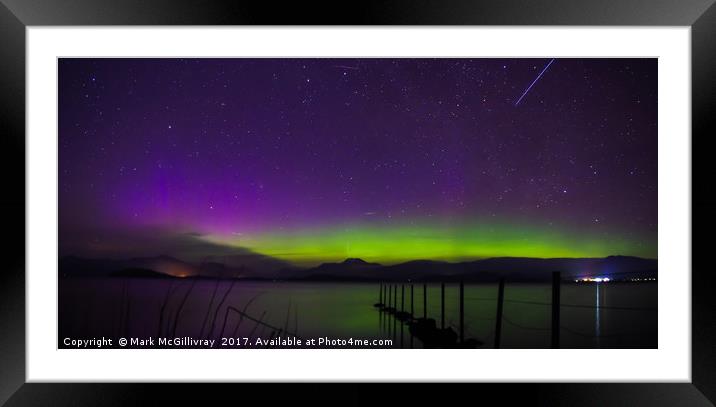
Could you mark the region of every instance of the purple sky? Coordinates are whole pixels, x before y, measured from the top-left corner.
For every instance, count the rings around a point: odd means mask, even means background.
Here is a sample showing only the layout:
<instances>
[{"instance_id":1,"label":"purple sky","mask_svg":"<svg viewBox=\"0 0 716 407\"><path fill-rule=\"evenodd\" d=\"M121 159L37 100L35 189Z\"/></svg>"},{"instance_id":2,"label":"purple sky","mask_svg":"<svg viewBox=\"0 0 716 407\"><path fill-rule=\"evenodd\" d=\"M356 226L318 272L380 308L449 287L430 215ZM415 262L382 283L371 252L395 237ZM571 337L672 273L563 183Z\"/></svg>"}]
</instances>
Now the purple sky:
<instances>
[{"instance_id":1,"label":"purple sky","mask_svg":"<svg viewBox=\"0 0 716 407\"><path fill-rule=\"evenodd\" d=\"M133 254L140 240L147 253L173 250L146 235L177 236L210 236L213 243L239 236L280 236L310 230L317 234L347 225L384 228L412 226L429 228L436 223L458 229L472 223L511 224L522 221L544 232L530 234L532 239L555 232L588 236L591 242L621 238L624 254L656 256L657 206L657 59L556 59L516 106L515 103L551 60L547 59L63 59L59 61L59 122L60 252L66 254L123 256Z\"/></svg>"}]
</instances>

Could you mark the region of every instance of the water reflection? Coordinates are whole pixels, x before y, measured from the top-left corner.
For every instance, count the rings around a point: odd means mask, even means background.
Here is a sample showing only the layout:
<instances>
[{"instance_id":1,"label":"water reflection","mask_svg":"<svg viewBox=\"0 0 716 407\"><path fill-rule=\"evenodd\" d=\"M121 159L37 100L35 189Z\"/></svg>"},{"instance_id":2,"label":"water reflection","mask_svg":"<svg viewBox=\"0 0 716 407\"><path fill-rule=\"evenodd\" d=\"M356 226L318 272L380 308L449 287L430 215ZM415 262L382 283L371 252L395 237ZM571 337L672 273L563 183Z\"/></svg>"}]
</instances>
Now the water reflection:
<instances>
[{"instance_id":1,"label":"water reflection","mask_svg":"<svg viewBox=\"0 0 716 407\"><path fill-rule=\"evenodd\" d=\"M176 330L176 336L219 337L222 326L238 336L265 336L271 333L267 325L284 329L290 326L302 337L370 338L393 339L393 347L422 347L421 342L412 336L408 327L390 313L379 312L374 306L377 284L240 282L226 296L226 302L210 301L217 283L212 280L197 280L181 311ZM112 279L71 279L61 281L59 327L61 337L115 336L119 334L119 320L125 321L126 330L134 336L156 335L160 325L166 326L175 316L192 281L139 280L127 282L129 290L124 290L125 281ZM620 284L610 282L589 284L564 284L562 292L562 346L572 348L657 347L657 284L653 282ZM503 325L501 344L503 348L545 348L550 346L550 312L551 286L543 284L514 284L507 285L504 306L505 317L520 325ZM488 284L465 285L465 325L472 336L484 342L494 333L496 312L496 285ZM392 308L441 321L442 313L440 283L425 287L405 287L411 291L398 293L394 284L385 286L382 300ZM448 283L445 294L445 325L456 330L459 316L458 286ZM227 311L228 306L244 311L262 324L240 323L241 317ZM215 314L218 326L212 330L202 329L203 320L213 321ZM231 281L219 281L219 293L227 291ZM160 310L165 301L168 318L160 319ZM181 288L166 296L171 285ZM120 314L122 302L129 304L126 310ZM607 286L609 290L609 305L606 300Z\"/></svg>"},{"instance_id":2,"label":"water reflection","mask_svg":"<svg viewBox=\"0 0 716 407\"><path fill-rule=\"evenodd\" d=\"M597 345L598 349L600 346L600 338L601 334L600 323L600 289L601 283L597 282L595 285L596 289L596 294L595 317L595 332Z\"/></svg>"}]
</instances>

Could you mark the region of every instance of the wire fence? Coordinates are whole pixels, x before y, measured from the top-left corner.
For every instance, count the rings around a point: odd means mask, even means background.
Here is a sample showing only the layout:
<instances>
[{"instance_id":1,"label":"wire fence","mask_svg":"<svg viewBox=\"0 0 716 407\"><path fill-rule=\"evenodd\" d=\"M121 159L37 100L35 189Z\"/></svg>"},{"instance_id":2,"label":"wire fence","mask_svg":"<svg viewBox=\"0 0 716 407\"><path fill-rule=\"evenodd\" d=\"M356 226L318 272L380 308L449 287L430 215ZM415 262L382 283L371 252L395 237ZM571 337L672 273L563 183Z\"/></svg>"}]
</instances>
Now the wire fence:
<instances>
[{"instance_id":1,"label":"wire fence","mask_svg":"<svg viewBox=\"0 0 716 407\"><path fill-rule=\"evenodd\" d=\"M558 328L561 333L588 339L601 339L631 337L646 337L654 334L650 332L633 332L605 333L599 332L599 327L595 333L581 331L572 327L560 324ZM465 320L462 328L467 337L479 338L482 342L487 343L494 341L496 331L495 327L497 318L493 317L484 317L472 316L468 318L473 325L477 323L481 326L493 326L492 330L487 333L479 333ZM565 303L559 303L559 309L574 309L593 310L597 313L602 310L641 312L653 313L659 310L655 307L624 306L614 305L596 305ZM519 329L536 332L547 333L552 331L552 326L543 326L527 324L516 321L505 314L504 308L501 318L503 324ZM502 298L504 304L524 305L544 307L553 307L552 302L531 300L523 300ZM464 295L464 302L480 302L497 304L499 300L495 297L485 297ZM446 318L444 327L458 331L460 327L459 321Z\"/></svg>"}]
</instances>

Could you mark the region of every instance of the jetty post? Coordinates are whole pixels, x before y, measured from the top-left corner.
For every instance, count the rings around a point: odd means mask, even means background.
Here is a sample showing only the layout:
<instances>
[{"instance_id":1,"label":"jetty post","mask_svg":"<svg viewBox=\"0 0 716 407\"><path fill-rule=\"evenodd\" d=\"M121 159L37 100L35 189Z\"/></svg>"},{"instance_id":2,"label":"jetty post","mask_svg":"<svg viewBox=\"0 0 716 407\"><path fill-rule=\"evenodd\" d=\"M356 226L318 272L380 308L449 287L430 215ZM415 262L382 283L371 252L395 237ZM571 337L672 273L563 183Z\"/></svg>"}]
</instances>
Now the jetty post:
<instances>
[{"instance_id":1,"label":"jetty post","mask_svg":"<svg viewBox=\"0 0 716 407\"><path fill-rule=\"evenodd\" d=\"M410 290L410 318L411 324L413 320L414 322L414 285L411 281ZM412 349L414 345L413 332L409 330L410 336L410 348Z\"/></svg>"},{"instance_id":2,"label":"jetty post","mask_svg":"<svg viewBox=\"0 0 716 407\"><path fill-rule=\"evenodd\" d=\"M400 312L401 322L404 315L405 291L405 285L401 283L401 308ZM403 336L404 329L404 325L406 324L401 323L400 326L400 347L403 348L404 346L404 334Z\"/></svg>"},{"instance_id":3,"label":"jetty post","mask_svg":"<svg viewBox=\"0 0 716 407\"><path fill-rule=\"evenodd\" d=\"M410 289L410 318L411 320L414 319L414 286L411 282Z\"/></svg>"},{"instance_id":4,"label":"jetty post","mask_svg":"<svg viewBox=\"0 0 716 407\"><path fill-rule=\"evenodd\" d=\"M379 287L379 299L378 304L382 305L383 303L383 284L384 283L380 282Z\"/></svg>"},{"instance_id":5,"label":"jetty post","mask_svg":"<svg viewBox=\"0 0 716 407\"><path fill-rule=\"evenodd\" d=\"M459 310L459 322L460 326L459 331L459 337L460 343L464 343L464 283L461 279L459 289L459 304L460 302Z\"/></svg>"},{"instance_id":6,"label":"jetty post","mask_svg":"<svg viewBox=\"0 0 716 407\"><path fill-rule=\"evenodd\" d=\"M427 285L425 282L423 285L423 319L427 319Z\"/></svg>"},{"instance_id":7,"label":"jetty post","mask_svg":"<svg viewBox=\"0 0 716 407\"><path fill-rule=\"evenodd\" d=\"M385 289L387 289L387 302L385 308L389 308L391 305L391 293L390 286L388 285L386 285Z\"/></svg>"},{"instance_id":8,"label":"jetty post","mask_svg":"<svg viewBox=\"0 0 716 407\"><path fill-rule=\"evenodd\" d=\"M560 332L560 298L561 272L557 271L552 273L552 321L551 332L552 330L551 345L552 348L559 348Z\"/></svg>"},{"instance_id":9,"label":"jetty post","mask_svg":"<svg viewBox=\"0 0 716 407\"><path fill-rule=\"evenodd\" d=\"M499 349L500 347L502 324L503 312L504 294L505 278L500 278L498 286L497 310L494 340L494 348Z\"/></svg>"},{"instance_id":10,"label":"jetty post","mask_svg":"<svg viewBox=\"0 0 716 407\"><path fill-rule=\"evenodd\" d=\"M445 328L445 282L441 283L441 329Z\"/></svg>"},{"instance_id":11,"label":"jetty post","mask_svg":"<svg viewBox=\"0 0 716 407\"><path fill-rule=\"evenodd\" d=\"M397 333L397 329L396 323L397 325L397 319L395 315L397 311L397 284L393 284L393 305L392 309L393 317L392 319L393 323L393 339L395 340Z\"/></svg>"},{"instance_id":12,"label":"jetty post","mask_svg":"<svg viewBox=\"0 0 716 407\"><path fill-rule=\"evenodd\" d=\"M401 284L401 313L403 313L405 309L404 305L405 301L405 285L403 284Z\"/></svg>"}]
</instances>

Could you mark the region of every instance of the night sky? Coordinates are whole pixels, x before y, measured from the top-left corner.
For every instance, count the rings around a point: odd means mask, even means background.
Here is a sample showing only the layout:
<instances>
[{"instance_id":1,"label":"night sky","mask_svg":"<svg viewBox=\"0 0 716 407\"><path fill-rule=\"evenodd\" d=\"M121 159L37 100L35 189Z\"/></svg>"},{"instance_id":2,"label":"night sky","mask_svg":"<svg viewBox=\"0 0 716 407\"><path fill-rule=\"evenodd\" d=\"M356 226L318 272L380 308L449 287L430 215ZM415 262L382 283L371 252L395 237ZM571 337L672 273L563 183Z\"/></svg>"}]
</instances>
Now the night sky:
<instances>
[{"instance_id":1,"label":"night sky","mask_svg":"<svg viewBox=\"0 0 716 407\"><path fill-rule=\"evenodd\" d=\"M189 261L220 254L259 253L302 266L354 257L386 263L418 259L462 260L500 256L559 257L598 257L618 254L657 258L657 59L322 59L60 59L59 64L59 255L114 258L165 254Z\"/></svg>"}]
</instances>

